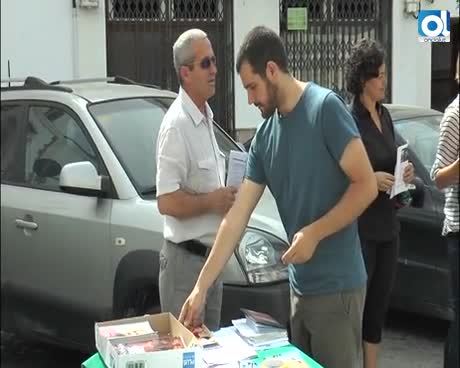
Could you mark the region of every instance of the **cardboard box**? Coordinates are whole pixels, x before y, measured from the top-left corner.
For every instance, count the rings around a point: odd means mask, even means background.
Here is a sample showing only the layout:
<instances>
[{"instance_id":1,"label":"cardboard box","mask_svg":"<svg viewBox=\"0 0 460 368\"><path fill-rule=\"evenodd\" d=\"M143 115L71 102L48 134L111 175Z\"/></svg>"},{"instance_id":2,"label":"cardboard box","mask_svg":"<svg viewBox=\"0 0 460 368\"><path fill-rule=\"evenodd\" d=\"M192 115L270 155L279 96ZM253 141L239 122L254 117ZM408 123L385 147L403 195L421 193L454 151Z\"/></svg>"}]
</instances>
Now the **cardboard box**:
<instances>
[{"instance_id":1,"label":"cardboard box","mask_svg":"<svg viewBox=\"0 0 460 368\"><path fill-rule=\"evenodd\" d=\"M176 368L203 368L202 349L194 335L185 327L170 313L161 313L163 314L150 315L98 323L95 324L96 347L105 363L109 368L157 368L161 367ZM116 344L138 341L144 336L128 337L118 337L104 338L100 333L101 327L136 323L148 321L152 329L162 334L169 334L182 338L186 348L180 349L149 352L141 352L133 354L124 355L120 355L115 348Z\"/></svg>"}]
</instances>

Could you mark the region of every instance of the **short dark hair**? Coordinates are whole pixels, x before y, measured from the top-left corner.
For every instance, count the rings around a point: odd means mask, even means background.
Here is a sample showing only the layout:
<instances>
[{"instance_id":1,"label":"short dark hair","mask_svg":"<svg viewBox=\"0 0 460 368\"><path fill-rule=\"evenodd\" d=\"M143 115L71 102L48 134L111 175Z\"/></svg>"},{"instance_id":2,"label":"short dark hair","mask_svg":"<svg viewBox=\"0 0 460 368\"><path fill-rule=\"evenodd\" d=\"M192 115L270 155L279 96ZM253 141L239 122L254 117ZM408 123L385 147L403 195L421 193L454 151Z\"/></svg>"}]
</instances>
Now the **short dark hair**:
<instances>
[{"instance_id":1,"label":"short dark hair","mask_svg":"<svg viewBox=\"0 0 460 368\"><path fill-rule=\"evenodd\" d=\"M266 66L268 61L272 61L276 63L281 70L286 73L288 72L288 61L286 51L281 38L272 30L264 26L257 26L250 31L246 36L239 50L237 58L236 67L239 74L243 62L248 62L252 67L254 72L265 78L266 76Z\"/></svg>"},{"instance_id":2,"label":"short dark hair","mask_svg":"<svg viewBox=\"0 0 460 368\"><path fill-rule=\"evenodd\" d=\"M361 94L363 90L363 84L370 79L378 77L380 66L385 62L385 53L381 45L375 41L364 38L360 40L352 47L350 55L346 63L346 89L355 96L357 96Z\"/></svg>"}]
</instances>

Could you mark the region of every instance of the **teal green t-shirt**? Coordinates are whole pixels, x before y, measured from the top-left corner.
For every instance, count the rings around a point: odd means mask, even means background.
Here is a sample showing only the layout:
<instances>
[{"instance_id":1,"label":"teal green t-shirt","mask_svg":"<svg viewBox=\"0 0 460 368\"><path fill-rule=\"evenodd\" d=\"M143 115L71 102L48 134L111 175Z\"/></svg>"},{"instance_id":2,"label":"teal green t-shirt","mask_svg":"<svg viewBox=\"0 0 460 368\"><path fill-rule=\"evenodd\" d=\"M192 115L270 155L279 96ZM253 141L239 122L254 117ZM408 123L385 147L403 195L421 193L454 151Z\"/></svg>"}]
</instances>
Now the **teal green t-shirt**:
<instances>
[{"instance_id":1,"label":"teal green t-shirt","mask_svg":"<svg viewBox=\"0 0 460 368\"><path fill-rule=\"evenodd\" d=\"M337 204L349 186L349 179L340 167L339 162L348 143L354 138L359 137L359 131L343 100L336 93L309 82L294 110L282 117L276 112L259 126L250 148L246 176L251 181L268 186L276 201L279 213L290 242L296 232L323 216ZM297 294L304 295L328 294L363 287L367 277L363 260L356 221L320 242L312 258L304 264L289 265L289 277L291 286Z\"/></svg>"}]
</instances>

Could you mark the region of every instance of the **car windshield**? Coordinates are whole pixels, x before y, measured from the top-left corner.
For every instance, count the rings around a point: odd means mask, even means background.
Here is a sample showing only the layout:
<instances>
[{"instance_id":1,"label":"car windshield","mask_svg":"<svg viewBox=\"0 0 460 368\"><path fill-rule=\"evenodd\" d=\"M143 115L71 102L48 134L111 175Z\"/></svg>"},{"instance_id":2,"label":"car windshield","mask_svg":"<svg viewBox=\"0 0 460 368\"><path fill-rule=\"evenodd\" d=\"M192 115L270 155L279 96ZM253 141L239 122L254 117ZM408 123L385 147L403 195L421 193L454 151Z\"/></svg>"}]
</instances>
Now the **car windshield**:
<instances>
[{"instance_id":1,"label":"car windshield","mask_svg":"<svg viewBox=\"0 0 460 368\"><path fill-rule=\"evenodd\" d=\"M442 115L438 115L434 116L429 116L417 117L400 120L395 122L396 131L409 143L409 145L429 173L430 171L435 159L439 136L439 128L442 117Z\"/></svg>"},{"instance_id":2,"label":"car windshield","mask_svg":"<svg viewBox=\"0 0 460 368\"><path fill-rule=\"evenodd\" d=\"M162 120L167 110L175 99L152 97L150 98L136 98L104 102L91 105L89 109L126 172L139 194L146 195L155 193L156 161L156 141ZM237 145L223 132L217 126L213 126L220 150L225 154L227 161L230 150L238 150Z\"/></svg>"}]
</instances>

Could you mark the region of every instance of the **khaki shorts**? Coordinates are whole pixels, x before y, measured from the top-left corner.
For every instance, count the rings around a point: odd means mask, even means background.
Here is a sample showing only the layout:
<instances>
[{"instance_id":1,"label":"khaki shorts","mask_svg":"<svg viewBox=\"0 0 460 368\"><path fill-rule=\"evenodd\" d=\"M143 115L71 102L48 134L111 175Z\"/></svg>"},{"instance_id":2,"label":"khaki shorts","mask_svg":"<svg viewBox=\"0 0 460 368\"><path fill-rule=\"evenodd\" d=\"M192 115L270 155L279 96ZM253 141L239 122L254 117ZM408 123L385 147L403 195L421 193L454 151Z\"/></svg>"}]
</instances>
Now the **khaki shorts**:
<instances>
[{"instance_id":1,"label":"khaki shorts","mask_svg":"<svg viewBox=\"0 0 460 368\"><path fill-rule=\"evenodd\" d=\"M292 343L326 368L355 368L362 367L362 320L366 289L364 285L363 288L334 294L307 296L298 296L291 288L291 315L290 319Z\"/></svg>"}]
</instances>

